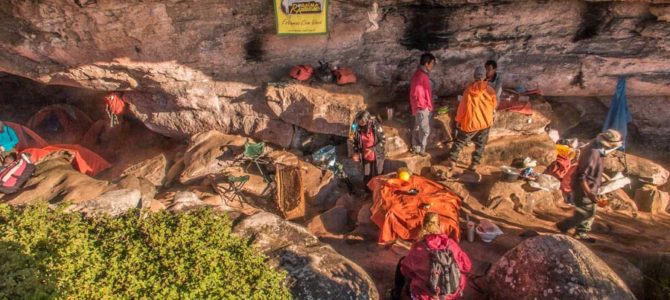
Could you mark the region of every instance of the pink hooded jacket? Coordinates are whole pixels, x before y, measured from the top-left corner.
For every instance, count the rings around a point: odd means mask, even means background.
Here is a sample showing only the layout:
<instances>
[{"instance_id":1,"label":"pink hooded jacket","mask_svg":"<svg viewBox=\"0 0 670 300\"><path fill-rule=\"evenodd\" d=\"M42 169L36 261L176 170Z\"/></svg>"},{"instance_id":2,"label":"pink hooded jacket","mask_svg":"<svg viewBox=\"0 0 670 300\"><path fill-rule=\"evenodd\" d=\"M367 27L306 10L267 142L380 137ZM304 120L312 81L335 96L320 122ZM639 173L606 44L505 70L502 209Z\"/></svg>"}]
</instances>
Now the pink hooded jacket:
<instances>
[{"instance_id":1,"label":"pink hooded jacket","mask_svg":"<svg viewBox=\"0 0 670 300\"><path fill-rule=\"evenodd\" d=\"M410 83L410 103L411 111L412 115L416 115L418 110L424 110L433 111L432 98L432 92L431 83L428 74L419 67L415 72Z\"/></svg>"},{"instance_id":2,"label":"pink hooded jacket","mask_svg":"<svg viewBox=\"0 0 670 300\"><path fill-rule=\"evenodd\" d=\"M423 241L418 241L413 244L408 254L403 260L401 264L401 272L410 283L410 289L413 299L430 300L437 298L428 290L428 286L430 263L430 254L426 249L426 244L430 250L439 250L448 249L452 252L453 256L463 275L458 289L454 294L448 295L445 299L449 300L458 298L466 285L466 274L471 270L471 261L465 252L463 252L456 241L452 239L446 234L432 234L424 237L425 245Z\"/></svg>"}]
</instances>

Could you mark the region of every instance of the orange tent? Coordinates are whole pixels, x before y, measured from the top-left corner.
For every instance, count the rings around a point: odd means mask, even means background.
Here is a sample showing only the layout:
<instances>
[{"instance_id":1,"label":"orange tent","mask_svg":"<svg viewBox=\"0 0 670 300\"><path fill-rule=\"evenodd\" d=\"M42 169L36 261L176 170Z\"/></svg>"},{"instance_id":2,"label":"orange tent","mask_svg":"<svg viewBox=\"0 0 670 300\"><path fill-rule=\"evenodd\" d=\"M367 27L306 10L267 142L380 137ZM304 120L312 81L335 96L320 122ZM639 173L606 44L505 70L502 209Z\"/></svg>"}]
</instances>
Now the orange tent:
<instances>
[{"instance_id":1,"label":"orange tent","mask_svg":"<svg viewBox=\"0 0 670 300\"><path fill-rule=\"evenodd\" d=\"M49 143L36 133L30 129L17 123L5 121L4 123L15 131L20 142L14 147L19 151L28 148L37 148L46 147Z\"/></svg>"},{"instance_id":2,"label":"orange tent","mask_svg":"<svg viewBox=\"0 0 670 300\"><path fill-rule=\"evenodd\" d=\"M378 176L372 179L368 185L373 192L373 200L371 220L381 229L378 242L383 244L397 239L412 240L416 239L421 228L424 216L429 212L437 213L440 217L442 230L456 240L460 240L459 215L462 199L456 194L440 184L421 176L415 175L406 182L387 176ZM415 195L411 195L406 192L414 188L420 191Z\"/></svg>"},{"instance_id":3,"label":"orange tent","mask_svg":"<svg viewBox=\"0 0 670 300\"><path fill-rule=\"evenodd\" d=\"M90 176L94 176L103 171L111 167L111 164L94 152L86 148L79 145L63 144L58 145L53 145L41 148L31 148L23 150L22 153L27 153L31 155L31 159L35 164L46 156L54 152L61 151L66 151L74 155L74 159L72 163L74 168L81 172Z\"/></svg>"},{"instance_id":4,"label":"orange tent","mask_svg":"<svg viewBox=\"0 0 670 300\"><path fill-rule=\"evenodd\" d=\"M27 125L51 142L56 143L70 144L79 143L81 138L89 128L93 122L89 116L81 110L71 105L65 104L55 104L44 107L31 117Z\"/></svg>"}]
</instances>

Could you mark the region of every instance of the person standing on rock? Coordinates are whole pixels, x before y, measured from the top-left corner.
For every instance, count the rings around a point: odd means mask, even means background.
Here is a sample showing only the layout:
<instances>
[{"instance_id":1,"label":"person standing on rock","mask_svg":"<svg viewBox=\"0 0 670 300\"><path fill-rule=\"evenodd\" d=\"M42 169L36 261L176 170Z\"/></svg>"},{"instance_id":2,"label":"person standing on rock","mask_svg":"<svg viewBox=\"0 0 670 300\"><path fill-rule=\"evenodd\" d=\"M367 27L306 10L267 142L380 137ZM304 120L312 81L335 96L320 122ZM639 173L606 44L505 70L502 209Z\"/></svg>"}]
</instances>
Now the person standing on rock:
<instances>
[{"instance_id":1,"label":"person standing on rock","mask_svg":"<svg viewBox=\"0 0 670 300\"><path fill-rule=\"evenodd\" d=\"M486 79L491 87L495 90L496 94L496 99L500 99L502 91L502 75L497 72L497 62L494 60L489 60L485 62L486 75Z\"/></svg>"},{"instance_id":2,"label":"person standing on rock","mask_svg":"<svg viewBox=\"0 0 670 300\"><path fill-rule=\"evenodd\" d=\"M421 55L420 64L413 76L410 85L410 104L411 112L414 117L414 120L411 137L411 142L412 146L410 152L423 156L429 156L425 151L428 138L430 131L430 120L433 109L433 105L432 101L433 97L432 87L429 75L435 64L436 60L434 56L430 53L425 53Z\"/></svg>"},{"instance_id":3,"label":"person standing on rock","mask_svg":"<svg viewBox=\"0 0 670 300\"><path fill-rule=\"evenodd\" d=\"M0 121L0 158L4 163L5 158L12 153L15 152L15 146L18 144L19 140L17 136L15 131L10 127L6 125L3 121Z\"/></svg>"},{"instance_id":4,"label":"person standing on rock","mask_svg":"<svg viewBox=\"0 0 670 300\"><path fill-rule=\"evenodd\" d=\"M598 190L600 189L604 166L604 158L609 154L623 145L622 136L619 132L613 129L610 129L600 134L581 151L575 178L572 184L572 189L574 194L575 208L574 215L560 222L556 223L556 227L564 234L571 228L576 228L574 238L590 242L596 241L588 235L596 214L596 206L600 199L598 195Z\"/></svg>"},{"instance_id":5,"label":"person standing on rock","mask_svg":"<svg viewBox=\"0 0 670 300\"><path fill-rule=\"evenodd\" d=\"M455 120L458 131L454 142L449 152L449 158L447 162L447 168L453 169L460 153L463 148L470 140L474 140L475 146L469 170L475 172L477 167L480 163L488 140L490 129L493 123L497 99L495 91L486 80L486 71L484 67L478 66L474 72L474 81L466 87L461 100L459 104Z\"/></svg>"},{"instance_id":6,"label":"person standing on rock","mask_svg":"<svg viewBox=\"0 0 670 300\"><path fill-rule=\"evenodd\" d=\"M376 118L366 111L359 112L355 119L355 129L353 132L353 145L354 151L352 159L358 162L362 161L364 177L364 183L367 187L368 182L374 177L382 174L383 170L385 154L385 136L381 125Z\"/></svg>"}]
</instances>

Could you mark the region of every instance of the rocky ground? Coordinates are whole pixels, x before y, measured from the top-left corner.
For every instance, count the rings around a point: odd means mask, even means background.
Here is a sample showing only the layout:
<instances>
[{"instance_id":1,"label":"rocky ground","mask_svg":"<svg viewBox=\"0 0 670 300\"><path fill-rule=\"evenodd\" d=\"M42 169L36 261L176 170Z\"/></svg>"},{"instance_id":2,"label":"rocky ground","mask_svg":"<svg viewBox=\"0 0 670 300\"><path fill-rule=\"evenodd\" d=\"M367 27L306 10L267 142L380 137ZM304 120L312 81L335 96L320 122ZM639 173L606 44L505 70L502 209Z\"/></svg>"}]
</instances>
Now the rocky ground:
<instances>
[{"instance_id":1,"label":"rocky ground","mask_svg":"<svg viewBox=\"0 0 670 300\"><path fill-rule=\"evenodd\" d=\"M161 209L180 211L209 206L225 212L236 220L236 231L252 238L259 248L272 258L273 264L291 273L294 294L300 296L317 295L329 292L345 298L355 295L384 296L392 285L396 262L407 253L410 242L401 242L384 246L377 244L378 229L369 220L371 199L360 186L360 173L356 165L346 158L344 144L337 145L338 158L343 164L354 186L351 190L330 171L325 171L312 164L308 154L324 144L343 141L316 135L306 135L301 146L288 150L268 144L266 148L267 172L276 174L278 165L295 169L302 181L300 206L289 213L284 204L278 202L273 189L256 169L240 157L249 138L212 131L200 133L183 142L154 134L132 118L127 118L122 125L110 130L106 126L88 146L110 161L113 167L93 178L75 171L67 160L51 160L39 163L35 177L29 180L23 193L3 196L2 201L18 205L40 201L54 203L72 202L70 209L91 213L117 214L135 206L155 211ZM461 241L461 246L475 263L464 298L478 299L490 294L495 281L490 273L507 253L535 235L549 236L558 232L552 224L573 213L557 192L531 191L521 183L500 183L500 167L517 157L533 156L540 164L539 170L553 159L553 143L543 130L554 114L551 106L540 96L530 99L536 112L530 117L511 112L499 112L486 152L481 183L441 182L464 198L462 217L476 221L486 218L500 226L504 233L491 243ZM636 296L642 299L645 291L642 278L646 261L670 249L670 238L665 234L670 225L670 217L665 210L639 213L635 218L630 209L620 204L599 211L593 230L597 243L585 245L596 255L576 259L591 262L597 257L605 268L598 271L616 273ZM385 170L391 172L401 166L409 167L414 173L431 177L438 170L448 148L450 114L436 116L431 137L430 158L411 155L406 152L409 133L399 112L396 120L384 123L387 135L388 158ZM651 177L659 186L667 182L668 172L658 164L630 154L627 160L629 171L634 178ZM225 178L229 175L251 177L241 190L245 198L233 198ZM340 124L356 107L330 114L331 123L313 123L322 130L342 130L328 124ZM621 157L608 160L607 172L620 171L623 167ZM461 166L467 166L471 145L461 157ZM440 101L448 107L455 105L449 97ZM572 127L589 128L578 119ZM289 217L297 226L276 216ZM290 89L284 98L295 99ZM326 265L313 265L324 260L331 261ZM287 119L293 118L294 112L285 114ZM9 112L2 118L13 120ZM288 242L287 237L303 242ZM329 279L319 283L316 278ZM626 197L624 192L616 197ZM529 255L539 255L530 250Z\"/></svg>"},{"instance_id":2,"label":"rocky ground","mask_svg":"<svg viewBox=\"0 0 670 300\"><path fill-rule=\"evenodd\" d=\"M669 99L670 6L662 1L476 1L450 0L428 1L376 1L377 12L369 1L329 1L329 34L309 36L276 36L272 9L268 1L142 1L47 0L41 1L10 1L0 8L0 119L28 124L38 111L48 106L80 111L91 117L69 121L75 130L59 131L44 125L33 129L53 143L67 141L83 144L113 164L94 178L77 172L66 158L58 157L39 164L36 176L29 180L23 193L1 196L0 201L20 205L37 201L68 205L85 213L119 213L133 207L179 211L208 206L230 214L240 234L254 237L252 243L268 255L270 263L290 272L292 292L301 298L332 292L332 298L382 298L391 284L396 260L407 252L407 242L385 247L376 244L377 229L369 221L370 199L365 196L357 164L347 158L346 138L352 117L362 108L382 116L387 137L386 172L403 166L428 177L441 168L451 138L456 96L471 78L473 68L489 59L497 59L506 88L541 89L545 96L532 96L533 115L499 111L484 158L480 184L444 183L464 197L463 212L474 220L489 218L505 231L492 244L460 242L475 263L473 286L467 287L466 298L479 299L497 285L495 275L483 276L488 269L499 271L530 252L545 253L548 248L587 251L572 240L554 236L553 223L572 213L555 193L532 191L520 184L499 184L500 166L509 165L513 159L528 156L537 160L541 169L553 160L554 143L543 130L549 124L564 136L587 140L599 131L618 77L626 75L632 119L627 160L620 155L608 161L607 172L611 175L627 166L634 183L614 196L611 207L600 211L593 230L598 242L586 247L596 253L563 257L581 271L615 278L609 266L640 299L645 297L640 275L655 255L669 251L667 202L645 203L635 219L627 205L641 186L639 178L649 178L667 199L670 133ZM429 140L431 158L407 154L410 120L406 101L409 80L422 51L432 51L439 61L432 74L437 107L448 107L450 113L435 116ZM323 60L354 68L359 82L344 87L312 80L298 84L286 78L290 66ZM265 170L296 185L270 186L242 154L245 142L266 141ZM106 124L101 98L110 91L121 92L128 106L122 125L110 129ZM331 171L322 170L310 158L311 153L327 145L333 145L353 188ZM240 188L245 198L231 197L227 176L249 176L249 182ZM535 269L551 268L554 260L533 261ZM467 165L471 147L460 156L461 165ZM587 292L581 295L583 299L608 297ZM368 31L371 15L380 28ZM395 111L394 120L386 120L387 107ZM548 297L549 287L543 288L537 298ZM518 294L496 295L500 298L517 299ZM526 237L535 232L543 236L539 240Z\"/></svg>"}]
</instances>

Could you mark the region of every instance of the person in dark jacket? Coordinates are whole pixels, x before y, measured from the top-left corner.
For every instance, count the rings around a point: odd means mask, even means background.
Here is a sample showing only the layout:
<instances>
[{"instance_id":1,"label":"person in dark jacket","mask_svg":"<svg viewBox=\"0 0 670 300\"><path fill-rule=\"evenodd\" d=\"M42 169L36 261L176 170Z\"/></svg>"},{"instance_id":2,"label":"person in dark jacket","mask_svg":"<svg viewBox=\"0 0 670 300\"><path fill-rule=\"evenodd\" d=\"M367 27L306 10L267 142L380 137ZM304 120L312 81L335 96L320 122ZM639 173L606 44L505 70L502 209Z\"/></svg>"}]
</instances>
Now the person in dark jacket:
<instances>
[{"instance_id":1,"label":"person in dark jacket","mask_svg":"<svg viewBox=\"0 0 670 300\"><path fill-rule=\"evenodd\" d=\"M604 166L604 158L609 154L623 145L622 136L619 132L613 129L609 129L599 135L582 150L580 156L575 178L572 184L572 189L574 194L575 208L574 215L556 224L556 226L563 234L572 228L576 229L574 238L590 242L596 241L588 235L596 214L596 205L600 199L598 194L601 184Z\"/></svg>"},{"instance_id":2,"label":"person in dark jacket","mask_svg":"<svg viewBox=\"0 0 670 300\"><path fill-rule=\"evenodd\" d=\"M353 145L354 151L352 160L362 162L364 175L364 183L366 187L370 179L383 173L383 169L385 154L385 138L382 127L376 118L366 111L362 111L356 115L353 127Z\"/></svg>"}]
</instances>

